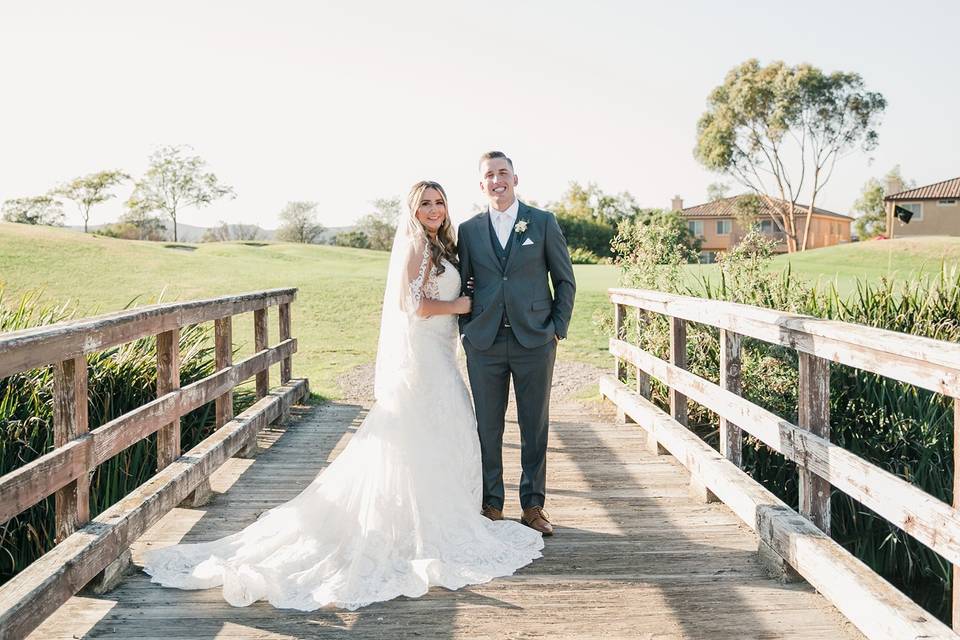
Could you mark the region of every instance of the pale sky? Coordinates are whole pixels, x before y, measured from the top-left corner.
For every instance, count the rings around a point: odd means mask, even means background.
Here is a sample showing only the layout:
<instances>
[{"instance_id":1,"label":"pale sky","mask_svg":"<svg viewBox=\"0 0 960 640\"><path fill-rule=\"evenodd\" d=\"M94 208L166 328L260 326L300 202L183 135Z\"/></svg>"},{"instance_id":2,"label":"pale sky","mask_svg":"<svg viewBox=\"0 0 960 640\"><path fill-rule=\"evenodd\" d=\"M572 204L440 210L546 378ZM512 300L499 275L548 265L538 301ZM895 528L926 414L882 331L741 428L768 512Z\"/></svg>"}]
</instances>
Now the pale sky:
<instances>
[{"instance_id":1,"label":"pale sky","mask_svg":"<svg viewBox=\"0 0 960 640\"><path fill-rule=\"evenodd\" d=\"M462 220L481 199L476 161L483 151L500 148L514 158L522 196L545 203L561 196L569 181L596 182L605 192L631 191L644 206L665 207L676 193L689 205L703 201L708 183L723 179L701 168L694 159L695 126L708 94L732 67L749 58L813 63L827 71L854 71L889 100L877 148L869 157L858 153L845 158L818 204L846 213L866 180L900 164L905 176L923 184L960 176L960 3L956 2L597 2L536 1L490 2L281 2L198 1L128 2L18 2L0 6L0 199L41 194L60 181L100 169L118 168L138 176L158 144L190 144L238 195L235 200L181 213L180 222L208 226L222 220L276 227L278 210L289 200L319 200L324 225L346 225L369 211L373 198L405 194L414 181L433 178L447 187L454 219ZM94 209L92 224L115 220L130 189L127 185L113 202ZM67 203L68 224L81 222L71 204Z\"/></svg>"}]
</instances>

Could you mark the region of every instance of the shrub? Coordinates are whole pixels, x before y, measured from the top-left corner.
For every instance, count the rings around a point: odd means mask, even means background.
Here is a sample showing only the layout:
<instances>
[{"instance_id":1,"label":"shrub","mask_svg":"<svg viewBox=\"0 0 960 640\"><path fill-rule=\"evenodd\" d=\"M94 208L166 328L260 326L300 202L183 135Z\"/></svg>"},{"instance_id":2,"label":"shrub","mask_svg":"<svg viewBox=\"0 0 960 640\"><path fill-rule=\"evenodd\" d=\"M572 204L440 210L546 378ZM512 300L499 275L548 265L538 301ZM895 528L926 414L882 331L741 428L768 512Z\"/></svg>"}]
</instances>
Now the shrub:
<instances>
[{"instance_id":1,"label":"shrub","mask_svg":"<svg viewBox=\"0 0 960 640\"><path fill-rule=\"evenodd\" d=\"M612 256L610 243L616 234L616 228L610 224L597 219L570 215L560 213L556 216L567 243L572 248L585 250L602 257L608 257Z\"/></svg>"},{"instance_id":2,"label":"shrub","mask_svg":"<svg viewBox=\"0 0 960 640\"><path fill-rule=\"evenodd\" d=\"M604 264L610 261L606 258L602 258L598 256L592 251L578 247L574 247L570 252L570 257L573 264Z\"/></svg>"},{"instance_id":3,"label":"shrub","mask_svg":"<svg viewBox=\"0 0 960 640\"><path fill-rule=\"evenodd\" d=\"M334 243L336 246L340 246L356 248L369 248L370 245L369 240L366 235L361 231L350 231L337 234L334 238Z\"/></svg>"}]
</instances>

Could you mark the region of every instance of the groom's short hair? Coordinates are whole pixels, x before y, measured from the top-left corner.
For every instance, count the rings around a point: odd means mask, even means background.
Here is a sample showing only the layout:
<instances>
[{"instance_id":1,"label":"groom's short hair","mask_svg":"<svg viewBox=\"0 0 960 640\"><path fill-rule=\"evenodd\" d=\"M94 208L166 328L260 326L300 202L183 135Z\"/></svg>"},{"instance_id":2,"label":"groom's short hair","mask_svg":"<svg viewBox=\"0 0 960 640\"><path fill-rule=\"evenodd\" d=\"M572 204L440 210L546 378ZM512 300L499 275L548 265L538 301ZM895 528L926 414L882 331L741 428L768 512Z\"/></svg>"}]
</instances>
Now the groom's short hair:
<instances>
[{"instance_id":1,"label":"groom's short hair","mask_svg":"<svg viewBox=\"0 0 960 640\"><path fill-rule=\"evenodd\" d=\"M501 151L490 151L483 154L480 158L478 162L478 168L486 160L496 159L501 158L506 160L510 167L511 171L514 171L514 166L512 160Z\"/></svg>"}]
</instances>

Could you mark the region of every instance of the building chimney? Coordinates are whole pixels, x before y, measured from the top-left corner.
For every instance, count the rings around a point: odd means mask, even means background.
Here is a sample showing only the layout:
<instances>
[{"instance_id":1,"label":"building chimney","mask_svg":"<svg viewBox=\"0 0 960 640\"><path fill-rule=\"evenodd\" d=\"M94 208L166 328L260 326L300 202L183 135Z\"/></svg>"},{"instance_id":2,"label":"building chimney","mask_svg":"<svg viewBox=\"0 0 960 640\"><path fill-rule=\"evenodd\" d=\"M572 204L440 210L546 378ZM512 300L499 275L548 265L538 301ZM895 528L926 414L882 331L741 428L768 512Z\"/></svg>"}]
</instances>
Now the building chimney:
<instances>
[{"instance_id":1,"label":"building chimney","mask_svg":"<svg viewBox=\"0 0 960 640\"><path fill-rule=\"evenodd\" d=\"M679 211L683 209L683 200L679 195L675 195L672 199L671 204L671 211Z\"/></svg>"}]
</instances>

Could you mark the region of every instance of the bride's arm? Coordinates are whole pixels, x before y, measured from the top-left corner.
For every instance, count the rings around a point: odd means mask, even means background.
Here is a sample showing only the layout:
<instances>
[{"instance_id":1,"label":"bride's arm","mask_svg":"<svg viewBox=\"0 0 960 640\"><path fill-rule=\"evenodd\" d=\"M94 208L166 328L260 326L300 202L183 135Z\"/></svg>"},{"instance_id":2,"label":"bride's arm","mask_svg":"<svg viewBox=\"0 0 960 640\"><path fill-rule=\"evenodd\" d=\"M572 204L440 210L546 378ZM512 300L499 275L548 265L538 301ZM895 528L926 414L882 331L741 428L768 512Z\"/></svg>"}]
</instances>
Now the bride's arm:
<instances>
[{"instance_id":1,"label":"bride's arm","mask_svg":"<svg viewBox=\"0 0 960 640\"><path fill-rule=\"evenodd\" d=\"M418 310L417 315L421 317L427 317L439 315L457 315L469 313L471 308L471 299L466 296L462 296L452 301L447 301L435 300L424 297Z\"/></svg>"}]
</instances>

